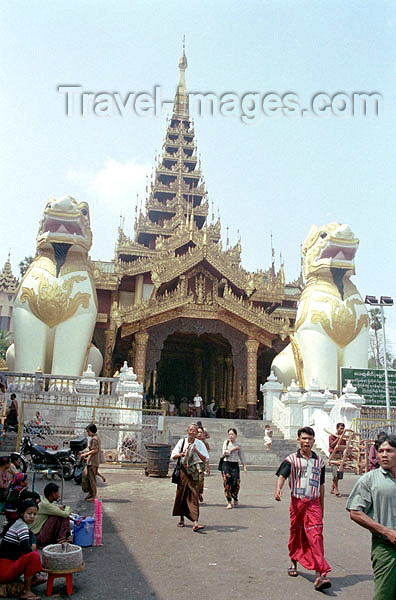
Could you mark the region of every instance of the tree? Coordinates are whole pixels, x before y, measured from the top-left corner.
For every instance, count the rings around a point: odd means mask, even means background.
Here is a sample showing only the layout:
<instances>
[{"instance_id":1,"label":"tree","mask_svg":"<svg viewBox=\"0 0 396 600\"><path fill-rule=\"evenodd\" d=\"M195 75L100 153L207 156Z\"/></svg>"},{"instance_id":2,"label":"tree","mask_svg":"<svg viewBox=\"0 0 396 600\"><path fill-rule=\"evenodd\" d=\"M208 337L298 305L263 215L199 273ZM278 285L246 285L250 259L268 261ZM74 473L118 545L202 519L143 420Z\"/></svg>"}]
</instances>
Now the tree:
<instances>
[{"instance_id":1,"label":"tree","mask_svg":"<svg viewBox=\"0 0 396 600\"><path fill-rule=\"evenodd\" d=\"M23 277L32 261L34 260L34 257L30 256L26 256L18 265L20 270L21 276Z\"/></svg>"},{"instance_id":2,"label":"tree","mask_svg":"<svg viewBox=\"0 0 396 600\"><path fill-rule=\"evenodd\" d=\"M381 310L378 308L374 308L369 310L370 328L370 352L371 356L370 358L374 360L376 368L380 368L381 366L380 345L379 340L378 331L382 329Z\"/></svg>"},{"instance_id":3,"label":"tree","mask_svg":"<svg viewBox=\"0 0 396 600\"><path fill-rule=\"evenodd\" d=\"M5 359L7 348L11 345L13 341L11 333L5 330L0 330L0 358Z\"/></svg>"},{"instance_id":4,"label":"tree","mask_svg":"<svg viewBox=\"0 0 396 600\"><path fill-rule=\"evenodd\" d=\"M381 308L373 308L369 310L370 327L369 350L369 360L368 364L369 368L383 368L383 357L384 353L383 348L383 335L378 333L382 328ZM393 368L395 362L392 351L392 345L390 340L386 337L386 350L387 366Z\"/></svg>"}]
</instances>

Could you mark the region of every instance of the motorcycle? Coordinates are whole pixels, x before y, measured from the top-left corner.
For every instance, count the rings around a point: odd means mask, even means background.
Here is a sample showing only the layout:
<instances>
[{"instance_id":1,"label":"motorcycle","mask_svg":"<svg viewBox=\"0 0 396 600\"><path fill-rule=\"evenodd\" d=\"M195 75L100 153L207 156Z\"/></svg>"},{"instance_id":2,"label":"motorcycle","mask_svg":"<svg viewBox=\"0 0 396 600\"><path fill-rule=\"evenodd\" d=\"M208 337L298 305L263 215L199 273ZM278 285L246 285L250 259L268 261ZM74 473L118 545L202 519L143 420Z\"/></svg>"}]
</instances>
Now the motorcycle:
<instances>
[{"instance_id":1,"label":"motorcycle","mask_svg":"<svg viewBox=\"0 0 396 600\"><path fill-rule=\"evenodd\" d=\"M47 449L40 445L33 443L29 435L24 435L21 442L20 453L22 461L29 464L33 470L47 470L51 469L59 473L66 480L71 480L73 477L76 460L71 448L61 449L55 450ZM39 435L36 437L44 437Z\"/></svg>"},{"instance_id":2,"label":"motorcycle","mask_svg":"<svg viewBox=\"0 0 396 600\"><path fill-rule=\"evenodd\" d=\"M86 464L85 460L79 455L87 446L87 439L84 435L80 437L72 440L69 443L69 444L75 459L75 464L73 472L73 478L76 484L80 485L82 481L82 474Z\"/></svg>"}]
</instances>

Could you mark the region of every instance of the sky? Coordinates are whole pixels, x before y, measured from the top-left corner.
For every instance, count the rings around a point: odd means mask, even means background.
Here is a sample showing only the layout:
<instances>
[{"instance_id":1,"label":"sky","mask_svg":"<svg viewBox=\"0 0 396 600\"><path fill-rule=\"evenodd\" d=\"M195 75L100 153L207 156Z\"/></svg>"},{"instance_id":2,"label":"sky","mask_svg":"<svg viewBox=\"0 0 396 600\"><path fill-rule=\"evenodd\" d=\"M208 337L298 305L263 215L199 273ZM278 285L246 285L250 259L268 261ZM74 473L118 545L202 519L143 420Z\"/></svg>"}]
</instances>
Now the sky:
<instances>
[{"instance_id":1,"label":"sky","mask_svg":"<svg viewBox=\"0 0 396 600\"><path fill-rule=\"evenodd\" d=\"M122 116L119 110L97 103L100 92L125 99L130 95L153 94L156 86L165 100L173 100L179 76L178 65L184 34L188 64L186 78L189 92L213 93L219 102L227 92L241 103L252 97L250 115L240 107L231 114L194 114L196 139L210 204L221 219L224 243L228 232L231 245L241 238L243 266L249 270L268 269L271 262L271 234L278 264L284 262L286 277L291 282L300 275L300 246L313 224L320 226L333 221L348 223L360 241L354 281L362 295L388 295L396 299L394 260L396 253L394 194L395 178L396 4L391 0L363 3L359 1L275 0L227 0L190 2L142 0L102 2L95 0L3 0L0 6L0 148L0 202L3 225L0 247L0 268L10 252L14 274L18 274L18 262L34 252L38 223L48 198L67 195L89 202L93 235L92 259L112 260L121 214L125 232L132 237L136 203L145 201L145 188L163 144L170 105L143 113L137 105ZM349 99L360 93L379 94L380 115L353 114ZM290 93L304 111L271 110L271 93L281 100ZM396 307L386 309L387 331L396 354ZM80 86L72 115L67 115L65 86ZM325 93L329 100L327 113L314 114L311 99ZM82 116L81 92L95 94Z\"/></svg>"}]
</instances>

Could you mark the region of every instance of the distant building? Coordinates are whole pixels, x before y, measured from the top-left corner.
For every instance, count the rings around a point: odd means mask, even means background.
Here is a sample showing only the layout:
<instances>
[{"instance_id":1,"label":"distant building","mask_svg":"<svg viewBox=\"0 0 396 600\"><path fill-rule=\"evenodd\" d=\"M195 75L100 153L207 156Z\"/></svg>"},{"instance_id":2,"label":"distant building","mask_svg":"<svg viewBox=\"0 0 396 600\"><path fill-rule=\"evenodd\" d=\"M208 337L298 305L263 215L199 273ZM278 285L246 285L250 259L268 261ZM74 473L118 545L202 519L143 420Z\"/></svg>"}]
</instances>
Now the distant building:
<instances>
[{"instance_id":1,"label":"distant building","mask_svg":"<svg viewBox=\"0 0 396 600\"><path fill-rule=\"evenodd\" d=\"M10 259L10 253L0 274L0 330L13 332L12 323L12 314L14 298L19 282L19 281L13 274Z\"/></svg>"}]
</instances>

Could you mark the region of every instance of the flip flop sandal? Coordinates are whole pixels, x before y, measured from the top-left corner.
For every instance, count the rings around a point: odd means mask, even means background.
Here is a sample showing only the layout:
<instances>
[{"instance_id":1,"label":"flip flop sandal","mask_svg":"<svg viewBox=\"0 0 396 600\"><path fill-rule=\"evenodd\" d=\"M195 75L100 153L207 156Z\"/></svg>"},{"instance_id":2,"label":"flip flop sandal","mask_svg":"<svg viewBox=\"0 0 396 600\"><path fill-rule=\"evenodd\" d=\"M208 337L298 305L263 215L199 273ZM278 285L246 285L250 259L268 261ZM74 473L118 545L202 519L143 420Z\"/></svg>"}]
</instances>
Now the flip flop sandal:
<instances>
[{"instance_id":1,"label":"flip flop sandal","mask_svg":"<svg viewBox=\"0 0 396 600\"><path fill-rule=\"evenodd\" d=\"M327 589L331 587L331 581L326 578L319 577L315 580L314 587L316 591L321 591L325 589Z\"/></svg>"},{"instance_id":2,"label":"flip flop sandal","mask_svg":"<svg viewBox=\"0 0 396 600\"><path fill-rule=\"evenodd\" d=\"M185 523L183 522L178 522L177 525L177 527L183 528L185 525Z\"/></svg>"},{"instance_id":3,"label":"flip flop sandal","mask_svg":"<svg viewBox=\"0 0 396 600\"><path fill-rule=\"evenodd\" d=\"M296 567L289 567L287 572L289 576L293 577L297 577L298 576L298 572Z\"/></svg>"},{"instance_id":4,"label":"flip flop sandal","mask_svg":"<svg viewBox=\"0 0 396 600\"><path fill-rule=\"evenodd\" d=\"M197 526L193 526L192 530L195 532L197 532L203 529L204 529L205 526L203 525L195 525Z\"/></svg>"},{"instance_id":5,"label":"flip flop sandal","mask_svg":"<svg viewBox=\"0 0 396 600\"><path fill-rule=\"evenodd\" d=\"M37 579L32 581L31 585L33 586L37 586L43 584L47 582L47 578L45 577L38 577Z\"/></svg>"}]
</instances>

